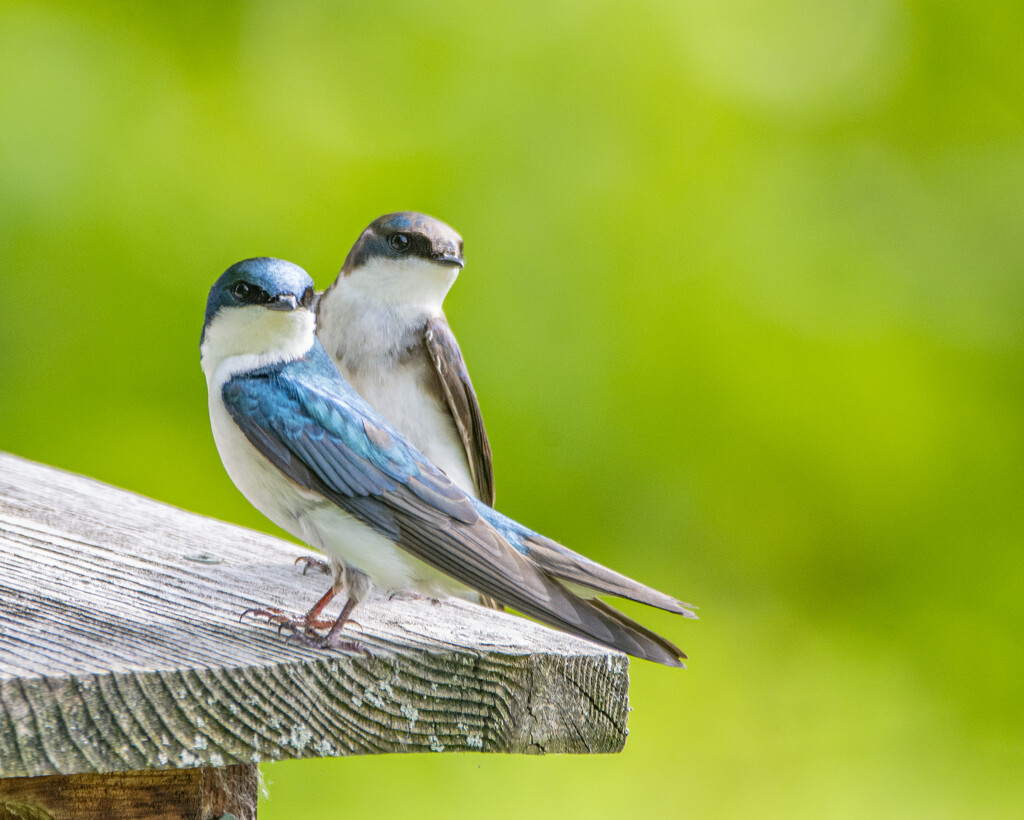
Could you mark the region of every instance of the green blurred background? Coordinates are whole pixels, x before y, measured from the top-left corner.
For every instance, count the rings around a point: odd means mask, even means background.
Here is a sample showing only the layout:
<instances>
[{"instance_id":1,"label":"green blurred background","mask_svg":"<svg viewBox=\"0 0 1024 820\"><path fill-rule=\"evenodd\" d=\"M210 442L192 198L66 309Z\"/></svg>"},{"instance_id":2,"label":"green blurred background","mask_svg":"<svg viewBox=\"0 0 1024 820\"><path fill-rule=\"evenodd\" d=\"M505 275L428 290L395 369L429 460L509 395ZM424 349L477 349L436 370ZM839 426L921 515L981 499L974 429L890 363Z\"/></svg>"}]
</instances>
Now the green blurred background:
<instances>
[{"instance_id":1,"label":"green blurred background","mask_svg":"<svg viewBox=\"0 0 1024 820\"><path fill-rule=\"evenodd\" d=\"M99 478L202 513L273 531L229 483L211 440L197 346L207 288L230 263L256 254L287 257L327 286L362 227L386 210L419 209L445 219L464 235L469 265L445 304L480 394L494 449L500 509L578 549L702 606L697 624L646 611L643 620L677 640L692 657L685 673L633 662L631 737L623 755L597 758L406 757L292 762L269 766L262 819L388 816L1003 817L1024 806L1024 485L1022 423L1024 404L1024 6L1008 3L782 1L483 2L5 3L0 6L0 448Z\"/></svg>"}]
</instances>

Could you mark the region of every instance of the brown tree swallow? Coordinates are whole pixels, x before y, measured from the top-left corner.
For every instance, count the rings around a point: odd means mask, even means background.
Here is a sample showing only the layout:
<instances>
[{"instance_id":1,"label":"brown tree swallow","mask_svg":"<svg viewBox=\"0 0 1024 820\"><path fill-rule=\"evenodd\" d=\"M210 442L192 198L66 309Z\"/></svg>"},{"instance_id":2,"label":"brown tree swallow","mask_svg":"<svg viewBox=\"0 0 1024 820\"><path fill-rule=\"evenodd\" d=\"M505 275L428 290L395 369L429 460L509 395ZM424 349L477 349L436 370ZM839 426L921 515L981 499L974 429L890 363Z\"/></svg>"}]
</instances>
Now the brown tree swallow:
<instances>
[{"instance_id":1,"label":"brown tree swallow","mask_svg":"<svg viewBox=\"0 0 1024 820\"><path fill-rule=\"evenodd\" d=\"M478 402L463 357L442 309L442 302L464 265L462 237L447 224L417 212L401 212L384 215L369 224L351 249L336 281L321 295L318 310L318 337L346 380L375 409L466 493L493 507L495 495L491 451Z\"/></svg>"}]
</instances>

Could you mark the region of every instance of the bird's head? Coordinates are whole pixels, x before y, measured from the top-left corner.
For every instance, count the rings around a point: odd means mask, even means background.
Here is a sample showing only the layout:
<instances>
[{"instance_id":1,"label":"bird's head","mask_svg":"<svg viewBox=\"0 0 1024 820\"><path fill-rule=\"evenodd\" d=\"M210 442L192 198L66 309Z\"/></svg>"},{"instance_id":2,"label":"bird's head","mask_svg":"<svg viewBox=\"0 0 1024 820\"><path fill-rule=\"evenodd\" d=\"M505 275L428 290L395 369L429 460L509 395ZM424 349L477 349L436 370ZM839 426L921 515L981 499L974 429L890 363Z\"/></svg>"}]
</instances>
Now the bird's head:
<instances>
[{"instance_id":1,"label":"bird's head","mask_svg":"<svg viewBox=\"0 0 1024 820\"><path fill-rule=\"evenodd\" d=\"M344 281L346 286L356 288L364 298L373 299L386 304L421 305L431 311L440 310L442 301L464 265L462 237L448 225L432 217L417 212L398 212L379 217L365 229L349 253L335 286Z\"/></svg>"},{"instance_id":2,"label":"bird's head","mask_svg":"<svg viewBox=\"0 0 1024 820\"><path fill-rule=\"evenodd\" d=\"M261 257L241 261L227 269L214 284L209 293L201 342L202 363L208 377L218 365L230 358L245 357L251 366L297 358L309 350L315 337L315 317L313 311L315 296L313 280L302 268L283 260Z\"/></svg>"}]
</instances>

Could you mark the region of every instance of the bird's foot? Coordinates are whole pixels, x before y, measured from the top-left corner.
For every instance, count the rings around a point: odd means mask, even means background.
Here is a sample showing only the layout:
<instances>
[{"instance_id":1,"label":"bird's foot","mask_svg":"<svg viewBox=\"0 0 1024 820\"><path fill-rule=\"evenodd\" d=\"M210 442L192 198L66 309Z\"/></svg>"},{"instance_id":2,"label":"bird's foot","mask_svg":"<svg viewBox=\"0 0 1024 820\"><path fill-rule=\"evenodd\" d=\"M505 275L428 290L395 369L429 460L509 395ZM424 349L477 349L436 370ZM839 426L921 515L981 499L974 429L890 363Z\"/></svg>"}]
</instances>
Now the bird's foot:
<instances>
[{"instance_id":1,"label":"bird's foot","mask_svg":"<svg viewBox=\"0 0 1024 820\"><path fill-rule=\"evenodd\" d=\"M286 628L290 630L288 641L293 641L307 647L322 649L333 649L345 652L372 655L361 643L342 637L342 629L352 623L362 629L359 623L349 617L357 602L351 597L346 603L338 617L332 621L320 617L321 612L334 593L332 588L303 616L295 616L275 607L251 608L242 613L240 620L248 615L258 620L277 625L279 634ZM318 630L328 630L326 635L318 635Z\"/></svg>"},{"instance_id":2,"label":"bird's foot","mask_svg":"<svg viewBox=\"0 0 1024 820\"><path fill-rule=\"evenodd\" d=\"M329 562L312 556L304 556L297 557L295 564L303 563L303 576L311 569L315 569L325 574L331 574L332 570Z\"/></svg>"},{"instance_id":3,"label":"bird's foot","mask_svg":"<svg viewBox=\"0 0 1024 820\"><path fill-rule=\"evenodd\" d=\"M248 608L239 617L240 621L249 616L267 623L277 625L279 634L286 628L291 630L292 634L316 634L314 630L319 629L331 629L334 624L333 620L317 618L315 614L311 618L309 612L304 616L292 615L276 607Z\"/></svg>"},{"instance_id":4,"label":"bird's foot","mask_svg":"<svg viewBox=\"0 0 1024 820\"><path fill-rule=\"evenodd\" d=\"M335 649L343 652L363 654L371 658L371 653L360 643L346 639L342 634L343 628L355 622L350 619L351 613L357 605L357 600L350 597L337 618L326 635L321 636L311 631L300 632L294 631L288 640L295 640L306 646L323 649Z\"/></svg>"}]
</instances>

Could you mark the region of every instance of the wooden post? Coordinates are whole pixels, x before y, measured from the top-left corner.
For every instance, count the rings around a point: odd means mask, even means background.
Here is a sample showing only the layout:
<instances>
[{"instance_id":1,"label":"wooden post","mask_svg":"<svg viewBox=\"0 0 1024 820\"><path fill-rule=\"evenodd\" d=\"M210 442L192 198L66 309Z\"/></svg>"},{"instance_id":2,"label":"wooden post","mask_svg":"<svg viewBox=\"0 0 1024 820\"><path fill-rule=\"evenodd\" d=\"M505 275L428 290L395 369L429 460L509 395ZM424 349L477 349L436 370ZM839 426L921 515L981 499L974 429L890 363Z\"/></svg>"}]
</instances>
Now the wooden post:
<instances>
[{"instance_id":1,"label":"wooden post","mask_svg":"<svg viewBox=\"0 0 1024 820\"><path fill-rule=\"evenodd\" d=\"M183 511L98 482L0 453L0 818L184 818L255 817L258 762L282 759L396 752L617 752L625 745L628 704L627 657L517 617L467 603L391 600L376 595L359 607L355 634L373 657L307 649L278 635L275 629L238 618L247 607L270 605L301 613L324 591L328 580L321 574L303 576L293 561L309 551L278 539Z\"/></svg>"}]
</instances>

